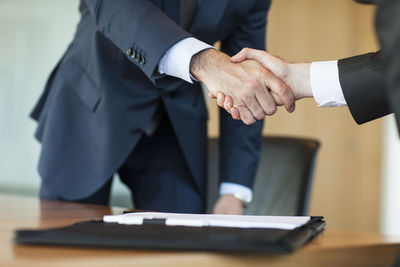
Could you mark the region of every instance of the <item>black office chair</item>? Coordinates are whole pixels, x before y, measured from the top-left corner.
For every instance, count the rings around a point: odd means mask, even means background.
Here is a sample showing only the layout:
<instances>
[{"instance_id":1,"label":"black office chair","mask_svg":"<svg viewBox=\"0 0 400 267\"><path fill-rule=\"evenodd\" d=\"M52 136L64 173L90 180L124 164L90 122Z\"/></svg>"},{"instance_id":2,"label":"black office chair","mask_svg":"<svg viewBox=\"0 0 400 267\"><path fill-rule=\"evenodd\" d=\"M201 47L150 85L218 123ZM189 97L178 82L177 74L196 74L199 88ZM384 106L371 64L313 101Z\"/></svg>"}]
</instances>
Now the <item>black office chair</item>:
<instances>
[{"instance_id":1,"label":"black office chair","mask_svg":"<svg viewBox=\"0 0 400 267\"><path fill-rule=\"evenodd\" d=\"M284 216L307 215L312 184L312 178L314 170L314 164L319 146L319 142L315 140L295 138L277 137L264 137L262 141L262 152L253 188L253 200L245 210L245 214L254 215L279 215ZM218 197L218 185L219 181L218 168L219 164L218 139L209 139L208 162L208 212L212 212L213 206Z\"/></svg>"}]
</instances>

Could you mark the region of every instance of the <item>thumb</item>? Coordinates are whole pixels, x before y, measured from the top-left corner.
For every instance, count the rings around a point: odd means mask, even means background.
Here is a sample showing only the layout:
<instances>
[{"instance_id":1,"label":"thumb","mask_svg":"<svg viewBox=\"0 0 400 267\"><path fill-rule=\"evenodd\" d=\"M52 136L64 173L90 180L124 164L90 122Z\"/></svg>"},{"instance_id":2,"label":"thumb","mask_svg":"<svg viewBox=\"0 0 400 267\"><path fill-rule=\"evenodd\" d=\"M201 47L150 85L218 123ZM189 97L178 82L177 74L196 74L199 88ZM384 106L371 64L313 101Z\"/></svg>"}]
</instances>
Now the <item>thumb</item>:
<instances>
[{"instance_id":1,"label":"thumb","mask_svg":"<svg viewBox=\"0 0 400 267\"><path fill-rule=\"evenodd\" d=\"M247 48L243 48L240 52L235 55L236 56L231 57L231 61L235 63L238 63L243 61L246 60L247 56L247 50L248 50Z\"/></svg>"}]
</instances>

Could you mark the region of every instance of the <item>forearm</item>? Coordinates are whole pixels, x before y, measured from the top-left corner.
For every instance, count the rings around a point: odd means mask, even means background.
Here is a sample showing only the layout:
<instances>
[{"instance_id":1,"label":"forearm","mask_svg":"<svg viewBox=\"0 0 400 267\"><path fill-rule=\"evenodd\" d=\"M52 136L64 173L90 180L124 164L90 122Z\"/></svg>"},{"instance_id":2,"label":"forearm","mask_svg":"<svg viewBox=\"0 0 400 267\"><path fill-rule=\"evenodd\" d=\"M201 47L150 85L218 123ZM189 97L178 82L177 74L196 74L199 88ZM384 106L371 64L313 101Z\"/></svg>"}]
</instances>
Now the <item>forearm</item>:
<instances>
[{"instance_id":1,"label":"forearm","mask_svg":"<svg viewBox=\"0 0 400 267\"><path fill-rule=\"evenodd\" d=\"M297 63L295 64L289 64L289 69L288 74L285 80L284 80L290 88L297 88L293 92L296 99L300 99L309 97L313 97L310 74L310 68L311 64L307 63Z\"/></svg>"}]
</instances>

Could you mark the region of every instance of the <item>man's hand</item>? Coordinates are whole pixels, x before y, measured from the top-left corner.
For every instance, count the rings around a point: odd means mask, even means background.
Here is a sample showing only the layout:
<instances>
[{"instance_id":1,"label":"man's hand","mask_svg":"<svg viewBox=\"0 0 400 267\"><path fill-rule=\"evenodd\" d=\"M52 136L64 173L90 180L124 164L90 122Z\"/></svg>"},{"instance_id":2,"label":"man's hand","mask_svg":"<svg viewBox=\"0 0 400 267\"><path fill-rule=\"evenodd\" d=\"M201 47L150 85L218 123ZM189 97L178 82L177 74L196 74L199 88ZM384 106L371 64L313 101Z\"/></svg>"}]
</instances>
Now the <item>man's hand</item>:
<instances>
[{"instance_id":1,"label":"man's hand","mask_svg":"<svg viewBox=\"0 0 400 267\"><path fill-rule=\"evenodd\" d=\"M301 63L295 64L289 63L282 59L271 55L264 51L245 48L232 58L231 57L232 62L239 63L248 60L255 60L271 71L276 76L284 82L290 87L295 98L297 100L307 97L313 97L312 92L310 78L310 64L306 63ZM217 100L218 105L223 107L230 112L234 119L241 119L242 112L239 108L233 107L233 98L220 92L215 95L210 93L210 97L218 99ZM277 103L279 104L279 99L277 99Z\"/></svg>"},{"instance_id":2,"label":"man's hand","mask_svg":"<svg viewBox=\"0 0 400 267\"><path fill-rule=\"evenodd\" d=\"M307 97L313 97L312 92L310 78L310 63L298 63L296 64L290 63L278 57L270 55L270 54L264 51L246 48L244 48L236 55L231 58L232 62L239 63L250 59L255 60L271 71L274 75L280 79L290 87L296 100L298 100Z\"/></svg>"},{"instance_id":3,"label":"man's hand","mask_svg":"<svg viewBox=\"0 0 400 267\"><path fill-rule=\"evenodd\" d=\"M238 215L242 215L243 213L244 208L242 202L237 198L232 195L228 194L220 196L214 207L213 212L215 214L227 214Z\"/></svg>"},{"instance_id":4,"label":"man's hand","mask_svg":"<svg viewBox=\"0 0 400 267\"><path fill-rule=\"evenodd\" d=\"M271 115L275 113L277 109L277 104L283 104L289 112L293 112L295 107L295 99L291 91L287 85L260 64L254 60L248 60L238 63L233 63L228 56L221 52L211 49L207 49L193 56L191 63L191 72L194 77L204 83L212 95L216 95L220 92L227 96L231 96L232 106L224 107L229 111L233 106L237 108L244 123L249 124L254 123L256 119L261 120L267 115Z\"/></svg>"}]
</instances>

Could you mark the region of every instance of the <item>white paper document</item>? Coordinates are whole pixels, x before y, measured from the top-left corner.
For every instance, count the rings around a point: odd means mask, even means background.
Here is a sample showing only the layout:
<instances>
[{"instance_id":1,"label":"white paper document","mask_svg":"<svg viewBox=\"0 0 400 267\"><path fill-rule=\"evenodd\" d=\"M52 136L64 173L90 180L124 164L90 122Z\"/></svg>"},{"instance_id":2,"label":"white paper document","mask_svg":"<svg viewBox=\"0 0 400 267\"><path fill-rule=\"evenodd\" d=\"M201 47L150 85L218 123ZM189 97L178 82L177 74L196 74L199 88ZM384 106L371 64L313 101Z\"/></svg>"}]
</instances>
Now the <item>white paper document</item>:
<instances>
[{"instance_id":1,"label":"white paper document","mask_svg":"<svg viewBox=\"0 0 400 267\"><path fill-rule=\"evenodd\" d=\"M173 226L182 226L203 227L207 226L216 227L227 227L250 228L267 228L291 230L306 224L310 220L310 216L260 216L238 215L191 214L171 213L141 212L136 213L128 213L120 215L107 215L103 217L103 221L109 223L115 223L131 225L141 225L147 220L164 220L166 225Z\"/></svg>"}]
</instances>

